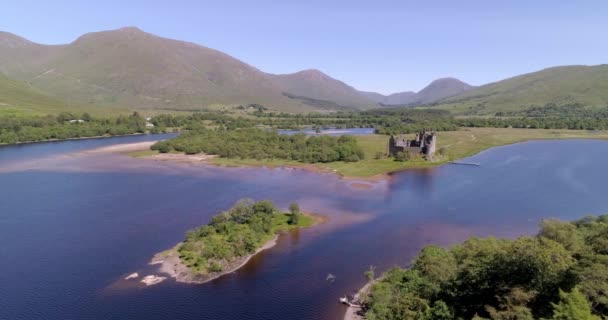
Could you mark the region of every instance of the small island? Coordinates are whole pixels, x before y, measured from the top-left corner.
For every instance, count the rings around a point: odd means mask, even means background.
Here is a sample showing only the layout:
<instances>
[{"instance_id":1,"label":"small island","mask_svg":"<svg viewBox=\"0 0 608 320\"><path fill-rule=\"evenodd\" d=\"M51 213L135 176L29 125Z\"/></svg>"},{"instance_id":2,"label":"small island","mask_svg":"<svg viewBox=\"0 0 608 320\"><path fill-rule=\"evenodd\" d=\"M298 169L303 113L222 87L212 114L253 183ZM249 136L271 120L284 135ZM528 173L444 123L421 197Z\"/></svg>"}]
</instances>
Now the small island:
<instances>
[{"instance_id":1,"label":"small island","mask_svg":"<svg viewBox=\"0 0 608 320\"><path fill-rule=\"evenodd\" d=\"M295 228L310 227L321 220L317 216L301 212L298 203L292 203L289 207L289 213L279 211L271 201L264 200L256 202L250 199L241 199L230 209L212 217L209 223L187 233L185 240L172 248L157 254L153 258L150 264L160 264L160 271L168 274L179 282L194 283L204 283L235 271L246 264L249 259L258 253L275 245L279 233Z\"/></svg>"}]
</instances>

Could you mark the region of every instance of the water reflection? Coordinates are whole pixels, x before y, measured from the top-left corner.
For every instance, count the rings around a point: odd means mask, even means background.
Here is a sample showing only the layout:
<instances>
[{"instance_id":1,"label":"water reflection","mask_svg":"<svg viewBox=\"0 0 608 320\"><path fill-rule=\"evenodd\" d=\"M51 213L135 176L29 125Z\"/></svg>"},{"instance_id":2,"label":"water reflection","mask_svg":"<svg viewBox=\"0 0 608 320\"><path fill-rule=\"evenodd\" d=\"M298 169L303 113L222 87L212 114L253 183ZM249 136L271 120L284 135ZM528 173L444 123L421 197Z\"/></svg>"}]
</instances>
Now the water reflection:
<instances>
[{"instance_id":1,"label":"water reflection","mask_svg":"<svg viewBox=\"0 0 608 320\"><path fill-rule=\"evenodd\" d=\"M395 265L406 266L425 244L452 245L472 235L507 237L535 233L539 219L547 217L574 219L590 213L608 212L608 204L602 191L608 175L601 160L608 152L608 143L600 141L541 141L496 148L472 157L481 167L451 166L395 173L389 180L373 183L371 188L360 188L331 174L319 174L295 169L223 168L141 160L119 155L88 154L81 151L91 146L85 140L75 144L73 152L62 147L55 154L48 147L3 148L0 152L5 160L0 167L0 241L0 254L7 263L0 264L0 318L15 319L118 318L145 319L339 319L344 310L335 299L360 287L364 282L363 272L372 264L379 272ZM148 288L121 286L119 280L135 270L151 271L146 264L152 255L182 240L185 231L207 222L212 215L227 208L242 197L273 200L285 210L291 202L298 201L303 210L325 214L330 218L326 224L281 235L277 246L256 256L241 270L201 286L178 284L170 281ZM333 283L326 282L328 272L337 275ZM105 140L106 145L124 140Z\"/></svg>"}]
</instances>

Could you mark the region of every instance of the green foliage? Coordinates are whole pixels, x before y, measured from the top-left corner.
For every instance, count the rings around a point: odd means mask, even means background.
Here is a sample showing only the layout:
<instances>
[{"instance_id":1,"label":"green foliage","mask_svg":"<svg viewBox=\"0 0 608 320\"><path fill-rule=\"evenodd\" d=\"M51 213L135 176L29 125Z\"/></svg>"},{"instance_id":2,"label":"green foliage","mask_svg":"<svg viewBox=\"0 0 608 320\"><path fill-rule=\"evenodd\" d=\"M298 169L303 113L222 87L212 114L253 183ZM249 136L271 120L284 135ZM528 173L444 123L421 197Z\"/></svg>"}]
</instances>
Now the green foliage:
<instances>
[{"instance_id":1,"label":"green foliage","mask_svg":"<svg viewBox=\"0 0 608 320\"><path fill-rule=\"evenodd\" d=\"M367 299L367 319L481 319L504 320L529 320L545 318L560 319L597 319L608 316L608 256L606 251L608 242L608 216L587 217L570 223L553 220L541 221L541 229L537 237L521 237L515 240L487 239L472 238L448 250L434 246L426 246L414 260L410 269L394 268L385 273L382 278L373 285Z\"/></svg>"},{"instance_id":2,"label":"green foliage","mask_svg":"<svg viewBox=\"0 0 608 320\"><path fill-rule=\"evenodd\" d=\"M406 162L404 161L409 161L412 157L410 153L408 152L403 152L399 151L394 157L395 161Z\"/></svg>"},{"instance_id":3,"label":"green foliage","mask_svg":"<svg viewBox=\"0 0 608 320\"><path fill-rule=\"evenodd\" d=\"M558 304L552 303L553 309L553 316L552 320L599 320L599 317L592 314L591 309L587 300L584 295L575 288L569 293L565 292L560 289L559 292L560 300Z\"/></svg>"},{"instance_id":4,"label":"green foliage","mask_svg":"<svg viewBox=\"0 0 608 320\"><path fill-rule=\"evenodd\" d=\"M290 215L289 224L296 225L299 223L301 217L301 213L300 208L298 204L294 202L295 203L291 203L289 207Z\"/></svg>"},{"instance_id":5,"label":"green foliage","mask_svg":"<svg viewBox=\"0 0 608 320\"><path fill-rule=\"evenodd\" d=\"M173 139L152 145L152 149L159 150L174 150L190 154L202 152L228 158L257 159L286 159L309 163L342 161L349 162L355 162L364 158L364 152L357 144L356 139L350 136L333 137L329 136L308 137L304 134L288 135L280 135L275 132L257 129L225 130L213 130L200 128L185 133Z\"/></svg>"},{"instance_id":6,"label":"green foliage","mask_svg":"<svg viewBox=\"0 0 608 320\"><path fill-rule=\"evenodd\" d=\"M104 136L122 135L138 133L144 133L146 129L145 126L146 122L139 114L135 113L129 116L119 116L113 119L100 119L94 118L87 113L80 115L67 112L62 112L55 117L51 116L21 117L10 116L6 117L0 117L0 144L4 143L8 144L22 142L32 142L49 140Z\"/></svg>"},{"instance_id":7,"label":"green foliage","mask_svg":"<svg viewBox=\"0 0 608 320\"><path fill-rule=\"evenodd\" d=\"M178 250L181 261L196 273L205 274L212 272L219 272L236 259L253 253L276 233L290 227L295 227L309 225L310 221L301 218L296 222L285 220L285 215L277 210L271 202L266 200L255 202L249 198L238 201L231 209L212 217L210 223L188 232L184 243L179 246ZM299 207L295 203L289 207L297 208L299 215Z\"/></svg>"}]
</instances>

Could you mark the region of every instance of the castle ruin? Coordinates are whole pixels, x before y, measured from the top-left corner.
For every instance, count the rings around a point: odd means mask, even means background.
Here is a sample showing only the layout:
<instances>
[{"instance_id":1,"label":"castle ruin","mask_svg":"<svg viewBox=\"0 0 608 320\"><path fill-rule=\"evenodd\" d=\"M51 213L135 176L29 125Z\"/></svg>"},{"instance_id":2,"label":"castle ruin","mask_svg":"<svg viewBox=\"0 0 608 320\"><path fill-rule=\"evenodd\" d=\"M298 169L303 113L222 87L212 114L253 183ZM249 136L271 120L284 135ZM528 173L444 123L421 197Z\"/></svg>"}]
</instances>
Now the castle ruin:
<instances>
[{"instance_id":1,"label":"castle ruin","mask_svg":"<svg viewBox=\"0 0 608 320\"><path fill-rule=\"evenodd\" d=\"M408 140L406 135L391 135L389 142L389 156L396 156L400 152L406 152L413 156L420 154L424 155L427 160L431 160L436 150L436 134L433 130L429 134L425 129L415 135L415 140Z\"/></svg>"}]
</instances>

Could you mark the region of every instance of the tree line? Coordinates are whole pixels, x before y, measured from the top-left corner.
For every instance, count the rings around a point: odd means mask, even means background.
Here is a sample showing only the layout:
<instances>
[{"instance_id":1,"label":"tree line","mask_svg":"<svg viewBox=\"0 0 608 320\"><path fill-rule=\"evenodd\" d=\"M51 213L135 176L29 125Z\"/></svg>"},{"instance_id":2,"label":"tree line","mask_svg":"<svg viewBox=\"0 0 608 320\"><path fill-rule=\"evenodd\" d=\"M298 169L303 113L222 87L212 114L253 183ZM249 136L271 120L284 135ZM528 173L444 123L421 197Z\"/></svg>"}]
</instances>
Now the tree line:
<instances>
[{"instance_id":1,"label":"tree line","mask_svg":"<svg viewBox=\"0 0 608 320\"><path fill-rule=\"evenodd\" d=\"M309 137L304 134L286 135L281 135L274 131L252 128L235 130L198 128L184 133L172 139L156 143L151 148L162 153L174 151L183 152L187 154L194 154L202 152L227 158L258 159L281 159L292 160L309 163L343 161L352 162L358 161L364 158L364 153L362 149L357 143L356 139L351 136L334 137L330 136L315 136Z\"/></svg>"},{"instance_id":2,"label":"tree line","mask_svg":"<svg viewBox=\"0 0 608 320\"><path fill-rule=\"evenodd\" d=\"M0 117L0 144L10 144L22 142L35 142L39 141L102 136L109 136L142 133L146 131L146 120L136 112L128 116L122 115L112 119L108 118L95 118L86 113L79 115L64 112L54 116L24 117Z\"/></svg>"},{"instance_id":3,"label":"tree line","mask_svg":"<svg viewBox=\"0 0 608 320\"><path fill-rule=\"evenodd\" d=\"M372 285L370 293L365 299L366 316L368 320L409 319L434 320L469 319L516 320L550 319L557 320L598 320L608 318L608 214L596 217L588 217L572 222L564 222L557 220L546 220L541 223L541 229L537 236L508 240L492 238L472 238L450 249L433 246L426 246L414 260L409 269L394 268L385 273L382 278Z\"/></svg>"}]
</instances>

